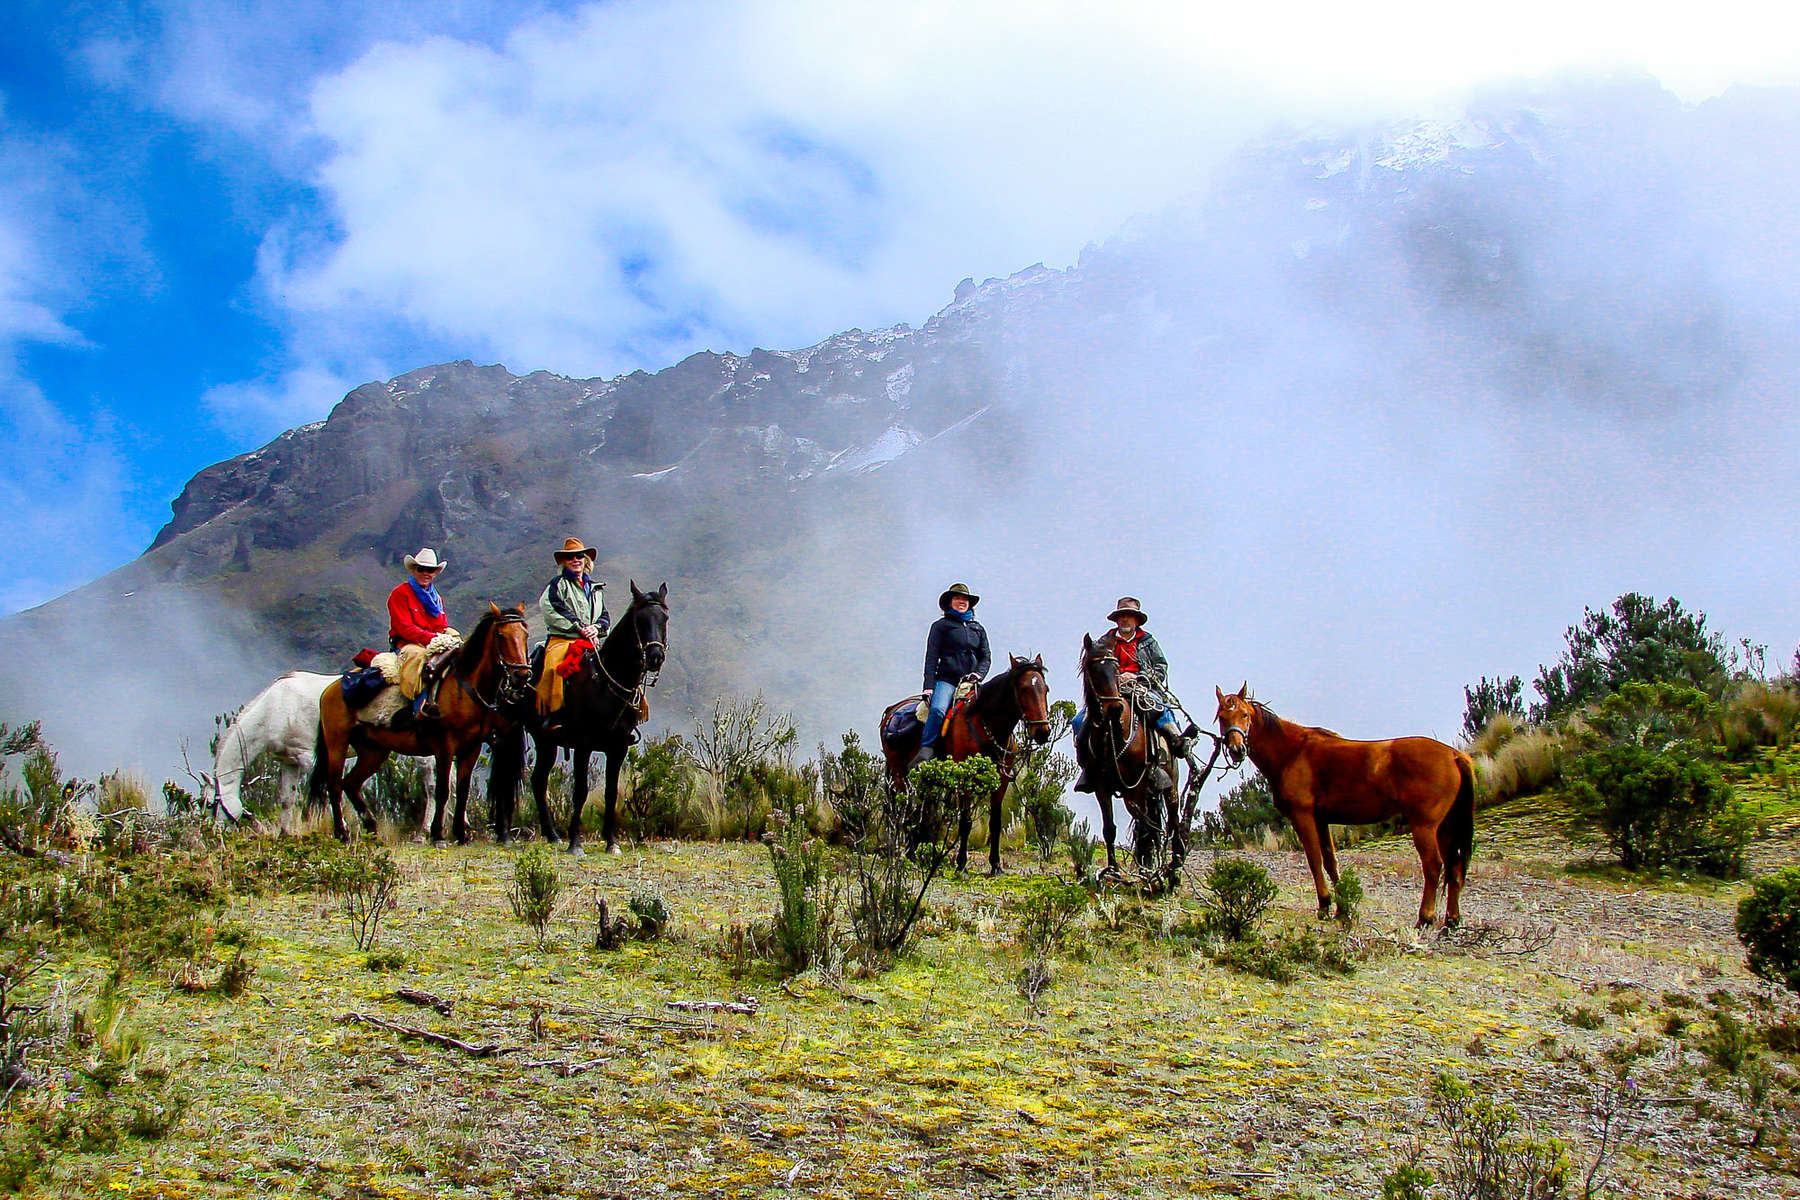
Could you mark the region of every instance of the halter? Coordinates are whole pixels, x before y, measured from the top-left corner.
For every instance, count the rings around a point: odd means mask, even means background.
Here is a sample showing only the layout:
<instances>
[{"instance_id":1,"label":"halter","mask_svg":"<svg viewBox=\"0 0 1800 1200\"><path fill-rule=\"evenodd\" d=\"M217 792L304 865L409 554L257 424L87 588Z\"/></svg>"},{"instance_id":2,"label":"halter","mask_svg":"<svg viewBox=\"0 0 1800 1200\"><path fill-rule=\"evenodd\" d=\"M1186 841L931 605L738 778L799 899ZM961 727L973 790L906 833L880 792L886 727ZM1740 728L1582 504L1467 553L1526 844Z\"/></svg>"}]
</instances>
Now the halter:
<instances>
[{"instance_id":1,"label":"halter","mask_svg":"<svg viewBox=\"0 0 1800 1200\"><path fill-rule=\"evenodd\" d=\"M524 680L528 682L531 669L528 662L515 662L506 658L502 652L495 655L496 664L505 672L496 690L496 699L490 702L453 670L449 674L449 678L467 695L491 715L500 715L499 704L512 702L504 694L515 681ZM526 619L520 613L508 611L495 618L488 628L488 640L493 643L495 630L504 625L527 625Z\"/></svg>"},{"instance_id":2,"label":"halter","mask_svg":"<svg viewBox=\"0 0 1800 1200\"><path fill-rule=\"evenodd\" d=\"M648 650L653 647L666 650L666 643L660 640L644 640L635 620L631 620L630 625L633 638L637 641L639 660L639 680L635 687L624 684L610 672L598 647L593 648L590 652L600 673L610 688L622 699L635 706L643 702L645 689L655 687L659 681L660 670L651 670L648 663Z\"/></svg>"}]
</instances>

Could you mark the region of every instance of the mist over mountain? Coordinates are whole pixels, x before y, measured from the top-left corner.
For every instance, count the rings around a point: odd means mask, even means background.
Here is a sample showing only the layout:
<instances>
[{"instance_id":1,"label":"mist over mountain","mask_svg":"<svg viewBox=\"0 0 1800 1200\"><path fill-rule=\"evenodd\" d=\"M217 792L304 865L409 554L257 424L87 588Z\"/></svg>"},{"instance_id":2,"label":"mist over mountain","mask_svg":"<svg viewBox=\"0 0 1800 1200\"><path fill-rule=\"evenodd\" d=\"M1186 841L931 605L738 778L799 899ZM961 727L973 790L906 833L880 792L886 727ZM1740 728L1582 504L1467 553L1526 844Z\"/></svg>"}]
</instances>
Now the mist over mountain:
<instances>
[{"instance_id":1,"label":"mist over mountain","mask_svg":"<svg viewBox=\"0 0 1800 1200\"><path fill-rule=\"evenodd\" d=\"M1549 660L1567 623L1628 588L1675 595L1785 658L1793 646L1794 411L1800 202L1789 148L1800 131L1800 95L1743 89L1689 109L1652 83L1631 80L1489 96L1455 122L1280 133L1246 149L1207 191L1092 245L1075 266L955 286L951 303L917 327L845 332L806 349L697 354L662 371L589 381L458 361L356 388L327 417L195 475L143 557L73 593L0 623L5 719L41 716L68 764L86 773L119 762L168 771L181 735L202 749L212 714L242 702L283 668L329 669L386 635L382 601L406 552L431 544L451 560L442 582L453 623L466 628L486 601L534 605L562 536L591 539L616 613L632 580L671 585L670 653L653 720L677 728L721 691L765 690L817 739L854 725L869 739L881 704L917 688L921 645L938 591L957 578L974 586L997 652L1045 653L1055 695L1071 695L1074 650L1122 592L1140 596L1174 665L1174 685L1205 719L1213 683L1249 682L1287 714L1358 736L1455 732L1464 681Z\"/></svg>"}]
</instances>

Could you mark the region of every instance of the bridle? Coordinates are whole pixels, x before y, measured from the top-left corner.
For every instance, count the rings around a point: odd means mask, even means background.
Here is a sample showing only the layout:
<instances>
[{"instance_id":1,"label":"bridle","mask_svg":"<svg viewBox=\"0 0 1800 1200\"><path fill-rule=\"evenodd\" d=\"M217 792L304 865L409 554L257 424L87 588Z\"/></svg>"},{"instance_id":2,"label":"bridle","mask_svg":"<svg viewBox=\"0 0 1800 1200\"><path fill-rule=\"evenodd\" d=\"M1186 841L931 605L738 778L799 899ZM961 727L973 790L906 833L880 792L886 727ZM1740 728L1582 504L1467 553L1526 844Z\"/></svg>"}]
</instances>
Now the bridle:
<instances>
[{"instance_id":1,"label":"bridle","mask_svg":"<svg viewBox=\"0 0 1800 1200\"><path fill-rule=\"evenodd\" d=\"M529 690L531 670L529 662L509 660L501 649L495 656L495 663L504 673L496 690L496 699L490 702L453 670L448 674L460 689L490 714L499 714L501 704L508 704L521 700ZM495 618L486 633L491 643L495 641L497 631L503 626L514 625L525 626L527 622L524 616L516 611L508 611Z\"/></svg>"},{"instance_id":2,"label":"bridle","mask_svg":"<svg viewBox=\"0 0 1800 1200\"><path fill-rule=\"evenodd\" d=\"M1024 716L1024 707L1020 705L1019 722L1031 731L1044 730L1046 743L1053 724L1046 713L1045 718L1033 720ZM1036 673L1041 682L1046 682L1046 696L1047 694L1047 682L1044 678L1048 670L1040 664L1033 662L1024 662L1018 668L1022 676L1029 673ZM1015 680L1014 689L1015 699L1018 694L1018 685L1022 680Z\"/></svg>"},{"instance_id":3,"label":"bridle","mask_svg":"<svg viewBox=\"0 0 1800 1200\"><path fill-rule=\"evenodd\" d=\"M630 615L630 625L638 652L638 679L635 686L625 684L616 678L608 668L598 646L590 651L600 673L612 691L633 706L642 703L645 689L655 687L659 681L660 669L652 670L649 665L649 652L652 647L667 651L663 640L646 640L636 618L637 610L635 606Z\"/></svg>"}]
</instances>

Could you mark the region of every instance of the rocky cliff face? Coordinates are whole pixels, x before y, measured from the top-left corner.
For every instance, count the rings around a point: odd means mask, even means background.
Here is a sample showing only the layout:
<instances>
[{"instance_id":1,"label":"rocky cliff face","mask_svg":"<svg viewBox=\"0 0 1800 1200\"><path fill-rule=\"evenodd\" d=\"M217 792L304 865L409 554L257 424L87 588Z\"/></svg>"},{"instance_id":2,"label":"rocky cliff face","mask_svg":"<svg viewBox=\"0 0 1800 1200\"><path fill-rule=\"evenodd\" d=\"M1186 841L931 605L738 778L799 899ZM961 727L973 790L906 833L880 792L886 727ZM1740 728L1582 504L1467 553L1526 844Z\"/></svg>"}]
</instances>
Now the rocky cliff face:
<instances>
[{"instance_id":1,"label":"rocky cliff face","mask_svg":"<svg viewBox=\"0 0 1800 1200\"><path fill-rule=\"evenodd\" d=\"M1795 190L1759 146L1785 142L1800 106L1788 95L1741 94L1689 111L1653 87L1633 85L1489 104L1459 123L1278 140L1251 149L1211 192L1133 224L1062 272L1033 267L1005 280L965 281L923 327L845 332L803 350L695 355L662 371L588 381L457 361L356 388L322 420L194 476L144 557L75 594L0 625L16 707L33 716L55 707L42 656L57 631L120 621L147 644L181 642L183 663L218 657L195 630L225 630L255 651L229 678L192 686L206 714L243 700L278 666L330 667L386 634L381 604L406 552L431 544L452 561L443 583L455 621L466 624L486 601L531 603L553 570L549 549L571 532L596 543L608 584L670 582L675 614L662 709L677 718L722 691L765 687L823 731L859 722L914 683L916 642L943 574L1038 584L1044 607L1124 590L1117 577L1175 582L1192 564L1276 573L1303 499L1381 528L1418 507L1414 493L1355 510L1389 476L1467 455L1451 426L1489 414L1669 415L1754 387L1790 386L1791 265L1800 255ZM1033 627L1016 648L1056 650ZM1295 584L1250 581L1267 596L1289 595Z\"/></svg>"}]
</instances>

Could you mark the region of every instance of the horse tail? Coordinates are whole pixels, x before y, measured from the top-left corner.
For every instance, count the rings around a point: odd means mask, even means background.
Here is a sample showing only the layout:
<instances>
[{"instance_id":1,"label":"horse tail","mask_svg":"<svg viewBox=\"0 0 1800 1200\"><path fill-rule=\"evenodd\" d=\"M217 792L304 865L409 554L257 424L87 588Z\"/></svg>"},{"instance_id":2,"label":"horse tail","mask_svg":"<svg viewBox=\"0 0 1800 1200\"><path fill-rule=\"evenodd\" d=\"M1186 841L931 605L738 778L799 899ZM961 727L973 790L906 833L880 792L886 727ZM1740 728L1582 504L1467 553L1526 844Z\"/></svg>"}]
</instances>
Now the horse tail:
<instances>
[{"instance_id":1,"label":"horse tail","mask_svg":"<svg viewBox=\"0 0 1800 1200\"><path fill-rule=\"evenodd\" d=\"M324 720L321 720L314 744L314 764L307 778L306 789L309 807L321 805L327 800L328 770L329 759Z\"/></svg>"},{"instance_id":2,"label":"horse tail","mask_svg":"<svg viewBox=\"0 0 1800 1200\"><path fill-rule=\"evenodd\" d=\"M1467 755L1459 754L1456 759L1460 780L1457 796L1452 808L1446 819L1445 858L1446 877L1460 879L1464 877L1472 857L1475 807L1475 785L1473 763Z\"/></svg>"},{"instance_id":3,"label":"horse tail","mask_svg":"<svg viewBox=\"0 0 1800 1200\"><path fill-rule=\"evenodd\" d=\"M524 773L525 751L527 734L522 723L496 735L491 743L490 770L487 790L492 814L497 822L509 818L515 809L518 789Z\"/></svg>"}]
</instances>

